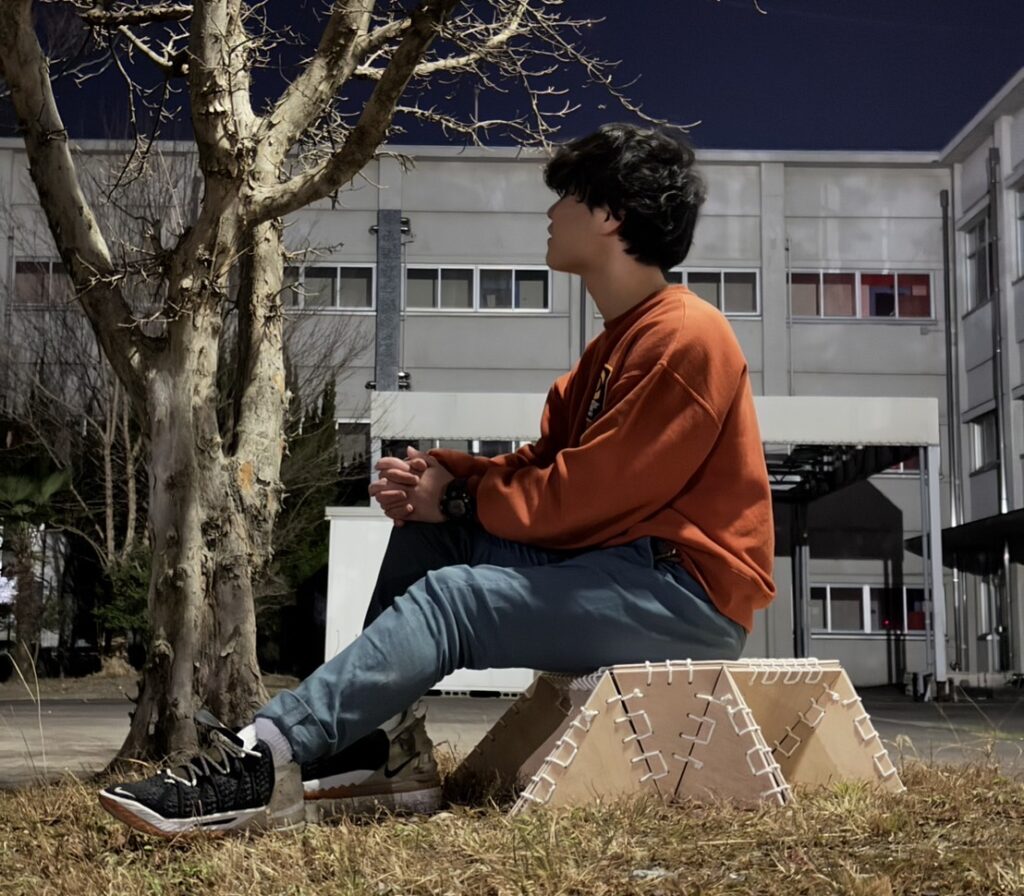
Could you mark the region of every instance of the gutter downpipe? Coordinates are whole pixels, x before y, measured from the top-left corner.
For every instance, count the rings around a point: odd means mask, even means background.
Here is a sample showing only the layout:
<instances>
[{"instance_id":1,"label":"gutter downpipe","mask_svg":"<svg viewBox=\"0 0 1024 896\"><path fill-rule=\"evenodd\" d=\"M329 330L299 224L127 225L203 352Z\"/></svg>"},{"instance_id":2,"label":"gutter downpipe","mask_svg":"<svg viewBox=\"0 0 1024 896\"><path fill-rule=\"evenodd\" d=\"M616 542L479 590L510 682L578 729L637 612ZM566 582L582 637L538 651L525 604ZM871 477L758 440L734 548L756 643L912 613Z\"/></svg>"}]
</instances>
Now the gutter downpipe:
<instances>
[{"instance_id":1,"label":"gutter downpipe","mask_svg":"<svg viewBox=\"0 0 1024 896\"><path fill-rule=\"evenodd\" d=\"M988 236L987 257L992 320L993 360L993 386L996 408L997 437L999 449L998 478L1000 515L1008 513L1008 496L1006 466L1009 456L1005 408L1005 381L1003 365L1002 291L999 268L999 245L1001 241L999 208L1000 176L1000 153L998 147L991 147L988 156ZM1003 671L1010 669L1013 662L1007 637L1010 618L1010 566L1008 544L1004 539L999 594L999 638L1000 666Z\"/></svg>"},{"instance_id":2,"label":"gutter downpipe","mask_svg":"<svg viewBox=\"0 0 1024 896\"><path fill-rule=\"evenodd\" d=\"M950 480L950 527L959 526L963 521L963 505L960 445L960 419L958 385L958 324L952 286L950 247L951 236L950 225L950 195L948 190L941 190L940 197L942 216L943 277L945 320L948 469ZM951 667L954 671L964 670L965 646L963 642L964 622L964 603L959 569L954 557L951 580L953 601L954 657Z\"/></svg>"}]
</instances>

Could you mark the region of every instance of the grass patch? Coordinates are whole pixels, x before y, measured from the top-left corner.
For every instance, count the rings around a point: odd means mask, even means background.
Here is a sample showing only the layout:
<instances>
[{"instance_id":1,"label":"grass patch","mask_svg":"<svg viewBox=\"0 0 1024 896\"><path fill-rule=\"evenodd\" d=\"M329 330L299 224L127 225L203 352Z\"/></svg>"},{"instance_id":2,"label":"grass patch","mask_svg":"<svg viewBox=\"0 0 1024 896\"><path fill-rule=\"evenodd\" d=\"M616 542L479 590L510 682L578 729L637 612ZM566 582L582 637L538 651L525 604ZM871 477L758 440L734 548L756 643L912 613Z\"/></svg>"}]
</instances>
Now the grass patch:
<instances>
[{"instance_id":1,"label":"grass patch","mask_svg":"<svg viewBox=\"0 0 1024 896\"><path fill-rule=\"evenodd\" d=\"M452 805L448 811L427 819L391 817L236 838L166 842L139 835L103 812L95 798L96 784L73 781L0 794L0 890L7 896L213 894L217 896L326 896L330 894L587 894L854 894L860 896L899 894L1024 894L1024 783L990 766L942 766L909 761L901 771L909 792L892 796L850 783L804 795L787 809L738 810L727 806L665 806L648 799L570 810L544 810L509 820L505 796L484 806Z\"/></svg>"}]
</instances>

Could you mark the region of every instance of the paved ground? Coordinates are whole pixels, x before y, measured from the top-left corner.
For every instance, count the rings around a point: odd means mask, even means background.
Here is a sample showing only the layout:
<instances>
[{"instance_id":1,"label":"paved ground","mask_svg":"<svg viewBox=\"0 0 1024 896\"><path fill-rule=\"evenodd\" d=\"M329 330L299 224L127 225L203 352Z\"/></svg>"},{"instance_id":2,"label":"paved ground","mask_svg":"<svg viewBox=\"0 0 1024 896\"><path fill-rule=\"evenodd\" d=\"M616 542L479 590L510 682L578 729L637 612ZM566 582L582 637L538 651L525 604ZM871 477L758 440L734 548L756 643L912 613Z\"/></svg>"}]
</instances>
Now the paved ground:
<instances>
[{"instance_id":1,"label":"paved ground","mask_svg":"<svg viewBox=\"0 0 1024 896\"><path fill-rule=\"evenodd\" d=\"M916 703L889 690L862 690L864 704L895 761L901 754L942 762L979 762L992 756L1014 773L1024 772L1024 691L1003 692L996 699L971 703ZM43 777L53 778L69 771L78 774L100 770L113 755L127 733L129 704L126 700L100 700L94 701L49 699L38 705L26 700L0 701L0 787L18 787ZM467 753L511 703L509 698L428 697L428 731L438 747Z\"/></svg>"}]
</instances>

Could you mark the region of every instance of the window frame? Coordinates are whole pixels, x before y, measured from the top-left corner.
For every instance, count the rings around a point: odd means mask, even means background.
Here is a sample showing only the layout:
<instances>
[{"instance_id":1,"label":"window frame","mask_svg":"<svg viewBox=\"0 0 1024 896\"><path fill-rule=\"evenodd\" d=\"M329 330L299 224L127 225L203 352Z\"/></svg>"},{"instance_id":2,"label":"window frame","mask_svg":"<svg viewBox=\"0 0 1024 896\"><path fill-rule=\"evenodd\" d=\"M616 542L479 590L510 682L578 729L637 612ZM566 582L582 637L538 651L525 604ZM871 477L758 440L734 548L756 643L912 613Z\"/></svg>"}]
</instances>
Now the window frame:
<instances>
[{"instance_id":1,"label":"window frame","mask_svg":"<svg viewBox=\"0 0 1024 896\"><path fill-rule=\"evenodd\" d=\"M551 315L553 308L553 287L551 269L544 265L512 264L489 264L427 263L411 262L403 265L402 288L402 312L413 315L445 314L524 315ZM442 270L469 270L473 272L472 283L472 304L470 308L446 308L438 306L431 308L410 308L407 303L407 273L412 270L433 270L437 273L438 301L440 301L440 279ZM486 270L510 271L512 276L513 303L515 299L515 276L518 271L543 272L545 275L545 285L546 307L541 309L533 308L481 308L481 272Z\"/></svg>"},{"instance_id":2,"label":"window frame","mask_svg":"<svg viewBox=\"0 0 1024 896\"><path fill-rule=\"evenodd\" d=\"M376 313L377 265L371 262L346 262L324 261L305 263L298 265L285 265L283 270L296 269L300 272L295 284L299 288L295 293L301 304L285 304L285 312L368 315ZM306 307L304 286L306 268L334 268L334 281L332 303L340 300L340 281L341 271L345 269L370 270L370 305L357 307L334 304L327 306L318 305ZM282 285L282 292L293 287Z\"/></svg>"},{"instance_id":3,"label":"window frame","mask_svg":"<svg viewBox=\"0 0 1024 896\"><path fill-rule=\"evenodd\" d=\"M874 637L897 634L907 637L925 638L927 631L927 620L924 628L908 629L908 590L922 591L924 601L928 600L923 584L903 584L900 589L901 617L898 628L871 628L871 589L884 589L884 585L879 583L846 583L829 581L812 583L811 589L825 589L825 628L812 628L811 636L826 636L855 637L861 636ZM831 592L832 588L853 589L861 589L860 612L862 629L833 629L831 623Z\"/></svg>"},{"instance_id":4,"label":"window frame","mask_svg":"<svg viewBox=\"0 0 1024 896\"><path fill-rule=\"evenodd\" d=\"M1000 449L997 414L996 410L992 409L967 421L970 432L970 458L971 468L969 473L971 475L984 472L998 466ZM993 428L991 435L995 450L992 458L984 458L984 426L990 421Z\"/></svg>"},{"instance_id":5,"label":"window frame","mask_svg":"<svg viewBox=\"0 0 1024 896\"><path fill-rule=\"evenodd\" d=\"M55 310L69 307L74 303L70 301L60 304L56 304L53 293L54 273L54 265L64 266L62 259L44 256L27 255L14 257L11 269L9 294L11 307L15 308L39 310ZM20 263L46 265L46 297L41 301L22 301L18 299L16 286L17 268ZM73 301L74 295L74 289L65 269L63 276L69 279L69 295Z\"/></svg>"},{"instance_id":6,"label":"window frame","mask_svg":"<svg viewBox=\"0 0 1024 896\"><path fill-rule=\"evenodd\" d=\"M1017 259L1017 276L1015 281L1024 279L1024 184L1018 186L1015 192L1016 211Z\"/></svg>"},{"instance_id":7,"label":"window frame","mask_svg":"<svg viewBox=\"0 0 1024 896\"><path fill-rule=\"evenodd\" d=\"M988 304L992 297L992 270L991 243L988 224L988 212L987 208L961 230L962 238L964 266L963 267L965 306L964 316ZM980 251L985 253L985 273L987 292L984 298L979 301L976 291L976 286L972 264ZM984 241L980 242L976 251L972 252L972 234L980 231L984 231Z\"/></svg>"},{"instance_id":8,"label":"window frame","mask_svg":"<svg viewBox=\"0 0 1024 896\"><path fill-rule=\"evenodd\" d=\"M759 319L762 315L761 269L757 267L743 267L731 268L696 266L674 267L665 273L673 274L677 273L681 275L681 283L676 285L682 285L689 288L689 274L719 274L719 303L713 306L728 318L749 319ZM725 298L725 278L726 274L754 274L755 301L756 311L750 312L726 311L721 305Z\"/></svg>"},{"instance_id":9,"label":"window frame","mask_svg":"<svg viewBox=\"0 0 1024 896\"><path fill-rule=\"evenodd\" d=\"M791 319L798 322L818 321L907 323L932 323L937 320L934 292L935 276L933 271L914 269L886 269L794 268L787 271L787 301ZM862 275L875 276L892 276L894 287L894 307L897 313L893 316L863 315L862 310ZM823 314L824 275L853 275L854 315L827 315ZM929 315L924 317L899 315L900 276L928 277ZM816 275L818 279L818 312L814 315L794 314L792 310L792 275Z\"/></svg>"}]
</instances>

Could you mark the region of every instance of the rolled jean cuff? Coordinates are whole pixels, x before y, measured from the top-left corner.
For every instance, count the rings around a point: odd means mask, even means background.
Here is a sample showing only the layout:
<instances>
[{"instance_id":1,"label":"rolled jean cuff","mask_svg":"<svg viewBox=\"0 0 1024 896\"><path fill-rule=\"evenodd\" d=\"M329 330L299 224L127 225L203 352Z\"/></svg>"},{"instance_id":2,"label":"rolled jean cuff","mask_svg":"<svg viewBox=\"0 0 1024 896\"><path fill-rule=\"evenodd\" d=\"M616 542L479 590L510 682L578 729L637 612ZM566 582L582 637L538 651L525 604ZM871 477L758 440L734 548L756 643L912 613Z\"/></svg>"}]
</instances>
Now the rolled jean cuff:
<instances>
[{"instance_id":1,"label":"rolled jean cuff","mask_svg":"<svg viewBox=\"0 0 1024 896\"><path fill-rule=\"evenodd\" d=\"M256 717L268 719L279 729L290 745L296 761L300 763L310 762L327 753L332 753L337 746L337 738L328 734L306 703L291 691L281 691L256 713Z\"/></svg>"}]
</instances>

